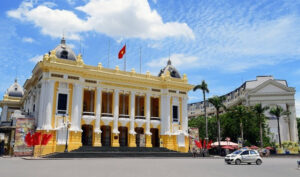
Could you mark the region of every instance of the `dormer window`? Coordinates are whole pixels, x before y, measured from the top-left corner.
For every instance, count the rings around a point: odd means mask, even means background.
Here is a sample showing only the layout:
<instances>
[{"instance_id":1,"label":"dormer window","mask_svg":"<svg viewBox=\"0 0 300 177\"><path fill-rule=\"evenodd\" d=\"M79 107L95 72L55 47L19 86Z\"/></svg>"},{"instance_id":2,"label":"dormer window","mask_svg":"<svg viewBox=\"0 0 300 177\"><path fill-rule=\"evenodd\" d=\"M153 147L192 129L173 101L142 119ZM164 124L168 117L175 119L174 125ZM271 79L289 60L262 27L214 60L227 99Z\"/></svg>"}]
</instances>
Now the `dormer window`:
<instances>
[{"instance_id":1,"label":"dormer window","mask_svg":"<svg viewBox=\"0 0 300 177\"><path fill-rule=\"evenodd\" d=\"M17 88L15 88L15 91L17 91Z\"/></svg>"},{"instance_id":2,"label":"dormer window","mask_svg":"<svg viewBox=\"0 0 300 177\"><path fill-rule=\"evenodd\" d=\"M64 59L68 59L68 51L65 50L61 52L61 54L60 58Z\"/></svg>"}]
</instances>

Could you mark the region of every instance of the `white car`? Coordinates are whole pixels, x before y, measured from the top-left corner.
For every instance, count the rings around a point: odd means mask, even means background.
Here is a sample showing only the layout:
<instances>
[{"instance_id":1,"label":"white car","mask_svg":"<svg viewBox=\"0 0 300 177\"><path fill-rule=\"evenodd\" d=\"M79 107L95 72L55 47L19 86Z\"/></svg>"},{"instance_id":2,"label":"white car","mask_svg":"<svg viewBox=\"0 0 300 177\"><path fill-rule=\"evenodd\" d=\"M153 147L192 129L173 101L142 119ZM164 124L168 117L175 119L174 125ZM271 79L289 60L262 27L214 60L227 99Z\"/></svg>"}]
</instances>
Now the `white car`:
<instances>
[{"instance_id":1,"label":"white car","mask_svg":"<svg viewBox=\"0 0 300 177\"><path fill-rule=\"evenodd\" d=\"M226 163L229 164L233 164L240 165L242 163L249 163L247 164L256 163L257 165L261 165L262 163L262 159L259 154L256 150L245 149L242 149L238 150L233 152L233 153L226 155L225 160Z\"/></svg>"}]
</instances>

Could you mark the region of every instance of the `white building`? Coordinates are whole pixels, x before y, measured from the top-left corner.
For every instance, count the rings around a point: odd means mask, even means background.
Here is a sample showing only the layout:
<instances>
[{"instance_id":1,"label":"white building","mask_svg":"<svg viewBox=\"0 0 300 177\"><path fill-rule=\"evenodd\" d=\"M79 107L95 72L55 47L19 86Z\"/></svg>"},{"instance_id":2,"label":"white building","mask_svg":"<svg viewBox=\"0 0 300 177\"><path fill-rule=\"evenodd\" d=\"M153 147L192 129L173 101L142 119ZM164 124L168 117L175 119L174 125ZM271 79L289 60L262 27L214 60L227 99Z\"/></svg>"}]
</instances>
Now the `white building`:
<instances>
[{"instance_id":1,"label":"white building","mask_svg":"<svg viewBox=\"0 0 300 177\"><path fill-rule=\"evenodd\" d=\"M247 81L238 88L228 94L224 95L226 97L225 104L226 107L230 107L235 105L242 104L248 106L253 106L258 103L262 103L262 106L266 106L273 107L277 105L281 106L283 109L288 111L292 114L280 118L280 124L281 138L282 142L289 141L298 142L298 135L296 118L295 101L295 89L289 86L285 80L278 80L273 78L273 76L257 76L256 80ZM204 115L204 106L203 102L192 103L188 105L188 114L189 118L197 117L203 115ZM273 141L278 142L278 135L277 122L276 118L271 116L267 110L265 115L268 119L268 123ZM215 109L211 103L207 103L207 115L211 116L215 114Z\"/></svg>"}]
</instances>

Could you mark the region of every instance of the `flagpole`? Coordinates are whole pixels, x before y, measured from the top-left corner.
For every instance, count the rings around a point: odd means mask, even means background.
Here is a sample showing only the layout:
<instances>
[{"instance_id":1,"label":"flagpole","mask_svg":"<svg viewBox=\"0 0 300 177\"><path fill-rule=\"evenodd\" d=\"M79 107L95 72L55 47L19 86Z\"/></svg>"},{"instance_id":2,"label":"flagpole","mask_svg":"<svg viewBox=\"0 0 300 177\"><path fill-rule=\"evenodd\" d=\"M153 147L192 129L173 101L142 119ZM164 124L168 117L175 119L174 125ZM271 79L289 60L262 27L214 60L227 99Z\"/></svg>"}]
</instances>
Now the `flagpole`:
<instances>
[{"instance_id":1,"label":"flagpole","mask_svg":"<svg viewBox=\"0 0 300 177\"><path fill-rule=\"evenodd\" d=\"M110 39L109 39L108 52L108 69L109 67L110 63L109 59L110 61Z\"/></svg>"},{"instance_id":2,"label":"flagpole","mask_svg":"<svg viewBox=\"0 0 300 177\"><path fill-rule=\"evenodd\" d=\"M140 74L141 72L141 45L140 47Z\"/></svg>"},{"instance_id":3,"label":"flagpole","mask_svg":"<svg viewBox=\"0 0 300 177\"><path fill-rule=\"evenodd\" d=\"M126 42L125 45L125 53L124 66L124 71L126 71L126 58L127 54L126 47Z\"/></svg>"}]
</instances>

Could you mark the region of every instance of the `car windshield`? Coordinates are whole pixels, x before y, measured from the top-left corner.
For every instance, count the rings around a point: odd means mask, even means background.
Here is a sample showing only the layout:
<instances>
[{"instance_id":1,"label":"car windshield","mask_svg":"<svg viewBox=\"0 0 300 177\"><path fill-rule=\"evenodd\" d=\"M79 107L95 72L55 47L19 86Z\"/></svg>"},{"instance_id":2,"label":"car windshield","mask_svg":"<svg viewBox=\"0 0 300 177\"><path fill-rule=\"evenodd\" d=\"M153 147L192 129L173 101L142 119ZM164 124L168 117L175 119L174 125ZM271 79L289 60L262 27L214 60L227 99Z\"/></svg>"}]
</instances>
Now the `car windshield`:
<instances>
[{"instance_id":1,"label":"car windshield","mask_svg":"<svg viewBox=\"0 0 300 177\"><path fill-rule=\"evenodd\" d=\"M238 151L235 151L231 154L239 154L243 151L240 150L236 150Z\"/></svg>"}]
</instances>

